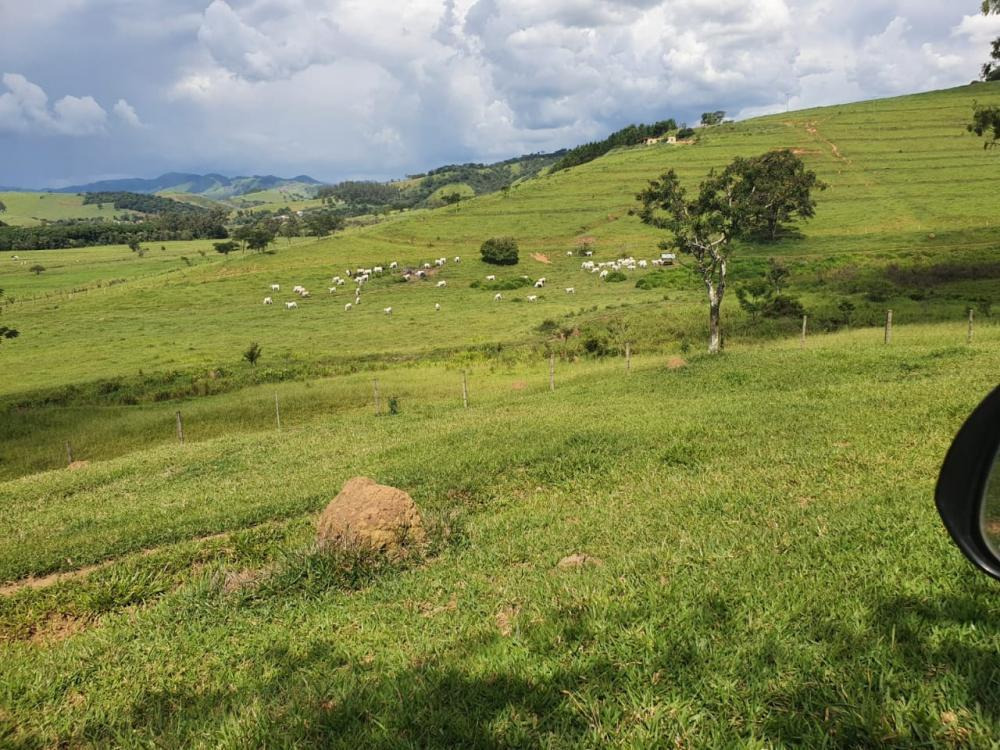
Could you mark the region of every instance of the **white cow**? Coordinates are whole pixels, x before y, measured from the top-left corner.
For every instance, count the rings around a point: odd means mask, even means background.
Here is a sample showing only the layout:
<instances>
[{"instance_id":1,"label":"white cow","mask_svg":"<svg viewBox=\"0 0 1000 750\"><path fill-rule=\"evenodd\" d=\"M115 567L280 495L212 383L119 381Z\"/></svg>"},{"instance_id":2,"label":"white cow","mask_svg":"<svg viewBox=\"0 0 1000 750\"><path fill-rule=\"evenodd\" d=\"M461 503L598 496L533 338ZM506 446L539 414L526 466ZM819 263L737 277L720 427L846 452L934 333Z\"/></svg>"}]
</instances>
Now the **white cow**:
<instances>
[{"instance_id":1,"label":"white cow","mask_svg":"<svg viewBox=\"0 0 1000 750\"><path fill-rule=\"evenodd\" d=\"M494 281L496 280L496 276L494 275L488 275L485 277L487 281Z\"/></svg>"},{"instance_id":2,"label":"white cow","mask_svg":"<svg viewBox=\"0 0 1000 750\"><path fill-rule=\"evenodd\" d=\"M431 264L426 262L423 264L423 268L425 269L429 269L431 268Z\"/></svg>"},{"instance_id":3,"label":"white cow","mask_svg":"<svg viewBox=\"0 0 1000 750\"><path fill-rule=\"evenodd\" d=\"M300 292L300 296L303 298L308 298L310 295L309 291L308 291L304 289Z\"/></svg>"},{"instance_id":4,"label":"white cow","mask_svg":"<svg viewBox=\"0 0 1000 750\"><path fill-rule=\"evenodd\" d=\"M436 311L440 311L441 307L440 303L435 303L435 309Z\"/></svg>"},{"instance_id":5,"label":"white cow","mask_svg":"<svg viewBox=\"0 0 1000 750\"><path fill-rule=\"evenodd\" d=\"M345 312L346 311L350 311L352 308L352 304L350 303L346 303L344 307Z\"/></svg>"},{"instance_id":6,"label":"white cow","mask_svg":"<svg viewBox=\"0 0 1000 750\"><path fill-rule=\"evenodd\" d=\"M272 305L273 301L272 297L268 296L263 299L263 304L266 305Z\"/></svg>"},{"instance_id":7,"label":"white cow","mask_svg":"<svg viewBox=\"0 0 1000 750\"><path fill-rule=\"evenodd\" d=\"M600 270L599 276L600 278L605 279L609 274L609 273L606 269L601 271Z\"/></svg>"},{"instance_id":8,"label":"white cow","mask_svg":"<svg viewBox=\"0 0 1000 750\"><path fill-rule=\"evenodd\" d=\"M334 293L337 291L337 287L335 286L331 286L333 287L329 287L329 293Z\"/></svg>"},{"instance_id":9,"label":"white cow","mask_svg":"<svg viewBox=\"0 0 1000 750\"><path fill-rule=\"evenodd\" d=\"M567 287L569 288L565 288L565 292L568 294L575 294L575 288L573 287Z\"/></svg>"},{"instance_id":10,"label":"white cow","mask_svg":"<svg viewBox=\"0 0 1000 750\"><path fill-rule=\"evenodd\" d=\"M528 295L527 297L527 301L530 302L536 302L539 296L535 295Z\"/></svg>"},{"instance_id":11,"label":"white cow","mask_svg":"<svg viewBox=\"0 0 1000 750\"><path fill-rule=\"evenodd\" d=\"M292 301L290 302L286 302L285 305L286 309L297 309L298 306L296 302Z\"/></svg>"},{"instance_id":12,"label":"white cow","mask_svg":"<svg viewBox=\"0 0 1000 750\"><path fill-rule=\"evenodd\" d=\"M502 294L498 293L494 295L494 301L501 301L502 299Z\"/></svg>"},{"instance_id":13,"label":"white cow","mask_svg":"<svg viewBox=\"0 0 1000 750\"><path fill-rule=\"evenodd\" d=\"M398 264L395 260L389 264L389 268L392 269L396 269L398 268Z\"/></svg>"},{"instance_id":14,"label":"white cow","mask_svg":"<svg viewBox=\"0 0 1000 750\"><path fill-rule=\"evenodd\" d=\"M540 279L534 283L534 287L536 288L540 288L544 287L544 280Z\"/></svg>"},{"instance_id":15,"label":"white cow","mask_svg":"<svg viewBox=\"0 0 1000 750\"><path fill-rule=\"evenodd\" d=\"M445 264L445 260L441 258L435 260L435 265L439 267L441 267Z\"/></svg>"},{"instance_id":16,"label":"white cow","mask_svg":"<svg viewBox=\"0 0 1000 750\"><path fill-rule=\"evenodd\" d=\"M436 286L437 288L441 288L446 287L447 283L445 280L442 280L437 282Z\"/></svg>"},{"instance_id":17,"label":"white cow","mask_svg":"<svg viewBox=\"0 0 1000 750\"><path fill-rule=\"evenodd\" d=\"M638 263L638 267L644 269L648 267L648 262L645 260L639 260Z\"/></svg>"},{"instance_id":18,"label":"white cow","mask_svg":"<svg viewBox=\"0 0 1000 750\"><path fill-rule=\"evenodd\" d=\"M297 286L294 286L292 291L297 294L302 292L305 288L300 285L295 285Z\"/></svg>"},{"instance_id":19,"label":"white cow","mask_svg":"<svg viewBox=\"0 0 1000 750\"><path fill-rule=\"evenodd\" d=\"M566 254L567 256L571 256L573 255L573 251L567 251Z\"/></svg>"},{"instance_id":20,"label":"white cow","mask_svg":"<svg viewBox=\"0 0 1000 750\"><path fill-rule=\"evenodd\" d=\"M454 262L456 263L460 263L461 261L461 260L460 256L455 256L454 258Z\"/></svg>"},{"instance_id":21,"label":"white cow","mask_svg":"<svg viewBox=\"0 0 1000 750\"><path fill-rule=\"evenodd\" d=\"M273 291L280 291L280 286L281 285L274 283L270 285L270 289Z\"/></svg>"},{"instance_id":22,"label":"white cow","mask_svg":"<svg viewBox=\"0 0 1000 750\"><path fill-rule=\"evenodd\" d=\"M383 272L383 267L381 266L374 266L372 270L374 274L382 274Z\"/></svg>"},{"instance_id":23,"label":"white cow","mask_svg":"<svg viewBox=\"0 0 1000 750\"><path fill-rule=\"evenodd\" d=\"M392 312L392 308L391 306L390 307L386 307L383 311L387 316L391 316Z\"/></svg>"}]
</instances>

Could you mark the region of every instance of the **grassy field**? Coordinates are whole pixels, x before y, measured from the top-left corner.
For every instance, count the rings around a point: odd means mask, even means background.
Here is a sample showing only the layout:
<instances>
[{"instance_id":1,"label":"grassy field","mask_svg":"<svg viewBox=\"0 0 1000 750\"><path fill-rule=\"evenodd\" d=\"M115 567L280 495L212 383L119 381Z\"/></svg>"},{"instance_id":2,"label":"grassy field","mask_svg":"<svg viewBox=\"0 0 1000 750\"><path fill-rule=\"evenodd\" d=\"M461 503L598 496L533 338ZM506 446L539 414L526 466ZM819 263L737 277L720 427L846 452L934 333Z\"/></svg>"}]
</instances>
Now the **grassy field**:
<instances>
[{"instance_id":1,"label":"grassy field","mask_svg":"<svg viewBox=\"0 0 1000 750\"><path fill-rule=\"evenodd\" d=\"M0 213L0 220L12 226L37 226L47 221L54 221L68 219L110 219L114 216L134 213L127 211L119 211L110 204L94 204L84 205L82 196L75 194L35 192L0 192L0 200L6 207L6 211Z\"/></svg>"},{"instance_id":2,"label":"grassy field","mask_svg":"<svg viewBox=\"0 0 1000 750\"><path fill-rule=\"evenodd\" d=\"M997 383L1000 331L990 304L1000 300L996 196L1000 162L963 130L973 101L1000 101L1000 83L775 116L704 130L697 146L622 149L594 162L447 208L399 215L325 239L279 240L270 254L218 256L207 242L153 244L142 259L123 247L44 251L0 258L1 322L23 333L0 351L0 746L381 747L993 747L1000 728L1000 608L993 583L976 575L950 543L931 502L936 472L949 440L974 404ZM672 166L691 184L735 155L794 147L827 184L815 220L776 244L739 247L732 269L734 285L759 276L772 256L792 269L786 288L810 313L809 339L800 347L797 320L752 321L727 297L725 355L703 355L707 324L702 288L686 267L634 272L622 283L601 282L568 253L588 237L598 260L656 257L659 236L627 214L644 182ZM409 491L427 516L433 543L425 558L391 564L362 555L320 556L310 546L314 517L349 477L362 474ZM353 283L328 293L331 277L358 266L417 265L447 257L426 282L376 276L353 309ZM482 239L509 233L521 242L521 263L497 270L477 258ZM372 385L377 377L383 402L395 398L399 414L375 416ZM487 273L506 286L544 276L547 286L494 290ZM283 307L296 283L313 293L293 311ZM898 322L891 346L881 342L886 307ZM251 340L265 351L254 369L240 359ZM575 552L599 561L568 570L557 563ZM968 308L976 309L975 338L965 342ZM83 467L65 470L67 442ZM469 409L460 400L463 371L471 388ZM549 390L548 355L556 358L555 392ZM177 411L184 417L185 445L174 434Z\"/></svg>"}]
</instances>

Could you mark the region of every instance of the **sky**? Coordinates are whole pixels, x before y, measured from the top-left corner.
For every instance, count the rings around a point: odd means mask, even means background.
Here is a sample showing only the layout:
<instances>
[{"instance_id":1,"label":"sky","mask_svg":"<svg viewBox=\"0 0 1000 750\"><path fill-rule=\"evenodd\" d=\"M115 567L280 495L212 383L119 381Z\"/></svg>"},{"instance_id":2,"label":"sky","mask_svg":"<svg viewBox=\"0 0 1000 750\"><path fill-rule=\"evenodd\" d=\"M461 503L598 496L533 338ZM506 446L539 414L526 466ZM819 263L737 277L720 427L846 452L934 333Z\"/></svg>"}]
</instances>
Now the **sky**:
<instances>
[{"instance_id":1,"label":"sky","mask_svg":"<svg viewBox=\"0 0 1000 750\"><path fill-rule=\"evenodd\" d=\"M704 111L724 110L736 119L785 110L950 87L974 80L1000 27L1000 17L979 15L980 0L329 0L0 0L0 185L43 188L123 176L153 177L167 171L294 175L305 173L322 180L395 177L448 163L493 160L576 145L632 123L672 118L694 124Z\"/></svg>"}]
</instances>

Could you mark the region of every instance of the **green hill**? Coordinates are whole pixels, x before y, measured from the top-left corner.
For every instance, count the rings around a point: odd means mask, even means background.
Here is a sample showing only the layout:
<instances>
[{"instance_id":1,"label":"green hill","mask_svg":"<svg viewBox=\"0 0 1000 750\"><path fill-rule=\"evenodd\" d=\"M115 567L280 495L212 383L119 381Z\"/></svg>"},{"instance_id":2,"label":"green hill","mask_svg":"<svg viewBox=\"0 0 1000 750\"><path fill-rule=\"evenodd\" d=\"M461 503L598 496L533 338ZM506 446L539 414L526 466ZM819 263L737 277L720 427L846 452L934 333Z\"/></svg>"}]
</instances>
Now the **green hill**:
<instances>
[{"instance_id":1,"label":"green hill","mask_svg":"<svg viewBox=\"0 0 1000 750\"><path fill-rule=\"evenodd\" d=\"M1000 299L996 206L1000 161L965 130L973 99L1000 103L1000 83L783 114L702 130L696 144L638 146L440 209L412 212L323 239L280 240L273 254L219 256L208 242L166 243L141 258L123 247L31 253L47 270L32 274L22 258L0 257L5 322L23 335L0 344L0 579L15 585L0 594L0 740L16 746L143 744L170 746L761 746L987 746L1000 732L995 656L1000 643L996 591L971 571L940 527L931 498L938 463L965 414L996 382L1000 336L990 304ZM627 213L645 182L672 167L691 185L735 156L793 148L826 183L813 220L777 243L739 247L732 268L734 286L759 276L773 256L791 269L786 287L809 311L809 339L800 347L799 320L753 321L727 296L725 355L702 355L707 324L703 289L686 268L636 270L622 283L604 283L571 254L586 240L598 260L657 257L660 236ZM408 490L425 512L433 543L426 560L384 564L361 555L322 555L310 547L313 520L345 479L363 474ZM330 294L331 277L363 265L418 267L443 256L448 261L425 282L377 275L354 307L349 284ZM521 263L499 270L478 260L481 241L499 234L519 239ZM486 274L502 283L547 277L544 288L507 289L496 302ZM898 327L888 347L877 329L891 307ZM252 341L264 348L253 369L240 357ZM558 563L577 552L597 559L576 569ZM75 573L50 585L22 580L58 572ZM976 308L975 338L966 344L968 307ZM67 446L86 466L66 471ZM290 294L295 283L312 290L308 300Z\"/></svg>"}]
</instances>

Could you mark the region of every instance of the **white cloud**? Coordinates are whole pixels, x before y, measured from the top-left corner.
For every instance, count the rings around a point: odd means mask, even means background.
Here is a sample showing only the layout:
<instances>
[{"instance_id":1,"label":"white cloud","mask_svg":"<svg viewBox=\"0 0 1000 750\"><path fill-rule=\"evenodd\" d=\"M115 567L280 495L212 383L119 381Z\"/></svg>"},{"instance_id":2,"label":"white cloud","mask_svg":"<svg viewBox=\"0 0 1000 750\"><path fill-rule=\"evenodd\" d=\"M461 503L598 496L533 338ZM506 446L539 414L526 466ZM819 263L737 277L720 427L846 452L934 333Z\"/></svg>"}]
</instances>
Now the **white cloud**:
<instances>
[{"instance_id":1,"label":"white cloud","mask_svg":"<svg viewBox=\"0 0 1000 750\"><path fill-rule=\"evenodd\" d=\"M48 103L48 97L43 89L20 74L4 73L1 80L9 91L0 95L0 132L79 136L95 135L104 132L108 113L90 96L80 97L68 95L56 101L50 110Z\"/></svg>"},{"instance_id":2,"label":"white cloud","mask_svg":"<svg viewBox=\"0 0 1000 750\"><path fill-rule=\"evenodd\" d=\"M124 123L132 127L139 128L144 127L134 108L125 99L119 99L113 107L114 114Z\"/></svg>"}]
</instances>

